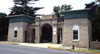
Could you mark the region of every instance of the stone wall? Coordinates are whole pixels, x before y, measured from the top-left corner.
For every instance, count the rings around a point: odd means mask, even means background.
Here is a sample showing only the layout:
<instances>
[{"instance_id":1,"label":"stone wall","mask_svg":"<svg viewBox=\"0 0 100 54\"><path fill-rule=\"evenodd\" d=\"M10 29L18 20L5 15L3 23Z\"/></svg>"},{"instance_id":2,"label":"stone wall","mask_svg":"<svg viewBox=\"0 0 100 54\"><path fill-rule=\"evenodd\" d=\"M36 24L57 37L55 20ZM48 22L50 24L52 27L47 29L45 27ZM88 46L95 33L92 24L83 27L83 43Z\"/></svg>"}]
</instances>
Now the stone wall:
<instances>
[{"instance_id":1,"label":"stone wall","mask_svg":"<svg viewBox=\"0 0 100 54\"><path fill-rule=\"evenodd\" d=\"M63 44L68 46L72 46L73 44L78 47L89 48L89 42L90 36L89 27L90 29L89 24L90 24L92 23L87 23L91 21L87 18L77 18L75 19L66 19L64 20L64 24L63 37ZM78 25L79 27L79 40L75 41L72 39L72 29L74 25Z\"/></svg>"},{"instance_id":2,"label":"stone wall","mask_svg":"<svg viewBox=\"0 0 100 54\"><path fill-rule=\"evenodd\" d=\"M13 42L24 42L25 40L25 36L24 38L25 34L24 36L25 32L25 29L27 32L27 29L28 23L22 22L16 22L12 23L9 23L9 28L8 37L8 41ZM14 37L14 28L17 27L18 27L18 28L17 32L18 30L17 34L17 38L15 40Z\"/></svg>"},{"instance_id":3,"label":"stone wall","mask_svg":"<svg viewBox=\"0 0 100 54\"><path fill-rule=\"evenodd\" d=\"M99 49L100 51L100 42L92 41L90 41L90 49Z\"/></svg>"}]
</instances>

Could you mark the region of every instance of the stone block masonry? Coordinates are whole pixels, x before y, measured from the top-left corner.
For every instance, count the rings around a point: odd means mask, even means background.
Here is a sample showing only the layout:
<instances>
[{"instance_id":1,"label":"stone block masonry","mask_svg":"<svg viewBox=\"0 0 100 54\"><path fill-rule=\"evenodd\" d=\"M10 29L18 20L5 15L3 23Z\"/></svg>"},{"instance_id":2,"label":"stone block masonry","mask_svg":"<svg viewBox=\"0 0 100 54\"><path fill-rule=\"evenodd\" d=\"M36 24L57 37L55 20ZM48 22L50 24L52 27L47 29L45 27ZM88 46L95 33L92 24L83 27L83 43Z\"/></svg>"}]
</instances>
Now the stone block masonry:
<instances>
[{"instance_id":1,"label":"stone block masonry","mask_svg":"<svg viewBox=\"0 0 100 54\"><path fill-rule=\"evenodd\" d=\"M100 50L100 42L92 41L90 41L90 49L96 49Z\"/></svg>"},{"instance_id":2,"label":"stone block masonry","mask_svg":"<svg viewBox=\"0 0 100 54\"><path fill-rule=\"evenodd\" d=\"M66 19L64 20L64 24L63 37L63 44L68 46L72 46L73 44L78 47L89 48L89 43L90 39L89 41L90 37L89 39L90 35L90 32L88 32L89 30L89 24L92 24L87 22L91 21L87 18L78 18L76 19ZM73 33L72 29L74 25L78 25L79 27L79 31L78 40L75 41L71 38L73 38Z\"/></svg>"}]
</instances>

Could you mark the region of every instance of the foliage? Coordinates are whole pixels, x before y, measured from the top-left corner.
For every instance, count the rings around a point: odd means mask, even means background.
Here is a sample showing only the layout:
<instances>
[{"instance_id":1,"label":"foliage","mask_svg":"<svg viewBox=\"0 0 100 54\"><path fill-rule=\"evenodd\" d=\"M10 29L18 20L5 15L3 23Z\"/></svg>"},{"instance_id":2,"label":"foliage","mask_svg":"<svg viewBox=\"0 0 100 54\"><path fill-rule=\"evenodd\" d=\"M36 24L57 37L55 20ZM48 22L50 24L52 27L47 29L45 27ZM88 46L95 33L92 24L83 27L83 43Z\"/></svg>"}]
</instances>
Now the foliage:
<instances>
[{"instance_id":1,"label":"foliage","mask_svg":"<svg viewBox=\"0 0 100 54\"><path fill-rule=\"evenodd\" d=\"M93 12L93 14L96 10L98 5L97 6L96 2L92 2L88 4L85 4L86 7L84 8L90 8Z\"/></svg>"},{"instance_id":2,"label":"foliage","mask_svg":"<svg viewBox=\"0 0 100 54\"><path fill-rule=\"evenodd\" d=\"M100 0L98 0L96 1L100 3Z\"/></svg>"},{"instance_id":3,"label":"foliage","mask_svg":"<svg viewBox=\"0 0 100 54\"><path fill-rule=\"evenodd\" d=\"M36 10L40 9L42 8L34 8L27 5L27 4L31 3L29 2L33 0L17 0L19 1L15 0L14 1L14 5L15 3L14 7L10 8L11 9L11 13L8 15L14 15L23 14L35 17L36 15L35 14ZM38 0L34 0L36 1ZM19 5L19 6L18 7L18 5Z\"/></svg>"},{"instance_id":4,"label":"foliage","mask_svg":"<svg viewBox=\"0 0 100 54\"><path fill-rule=\"evenodd\" d=\"M10 14L13 15L24 14L35 17L34 13L35 13L34 9L31 7L27 6L26 8L26 12L25 14L25 9L22 7L15 6L12 8L10 9L12 10Z\"/></svg>"},{"instance_id":5,"label":"foliage","mask_svg":"<svg viewBox=\"0 0 100 54\"><path fill-rule=\"evenodd\" d=\"M10 12L14 12L11 14L24 14L24 10L23 9L25 8L14 6L15 7L11 8L12 11Z\"/></svg>"},{"instance_id":6,"label":"foliage","mask_svg":"<svg viewBox=\"0 0 100 54\"><path fill-rule=\"evenodd\" d=\"M92 22L92 31L93 41L98 41L96 40L100 41L100 0L97 0L97 1L89 3L88 5L87 3L85 8L90 8L94 13L94 15L91 22ZM99 2L99 4L96 3Z\"/></svg>"},{"instance_id":7,"label":"foliage","mask_svg":"<svg viewBox=\"0 0 100 54\"><path fill-rule=\"evenodd\" d=\"M7 15L6 13L0 13L0 18L4 16L8 16Z\"/></svg>"},{"instance_id":8,"label":"foliage","mask_svg":"<svg viewBox=\"0 0 100 54\"><path fill-rule=\"evenodd\" d=\"M70 10L72 9L71 5L69 5L65 4L65 5L58 6L54 6L54 7L53 11L55 16L58 18L58 22L63 21L65 20L63 19L64 17L61 13L61 11Z\"/></svg>"},{"instance_id":9,"label":"foliage","mask_svg":"<svg viewBox=\"0 0 100 54\"><path fill-rule=\"evenodd\" d=\"M100 6L98 6L96 11L95 14L95 15L92 19L92 24L93 36L93 40L97 40L100 41Z\"/></svg>"}]
</instances>

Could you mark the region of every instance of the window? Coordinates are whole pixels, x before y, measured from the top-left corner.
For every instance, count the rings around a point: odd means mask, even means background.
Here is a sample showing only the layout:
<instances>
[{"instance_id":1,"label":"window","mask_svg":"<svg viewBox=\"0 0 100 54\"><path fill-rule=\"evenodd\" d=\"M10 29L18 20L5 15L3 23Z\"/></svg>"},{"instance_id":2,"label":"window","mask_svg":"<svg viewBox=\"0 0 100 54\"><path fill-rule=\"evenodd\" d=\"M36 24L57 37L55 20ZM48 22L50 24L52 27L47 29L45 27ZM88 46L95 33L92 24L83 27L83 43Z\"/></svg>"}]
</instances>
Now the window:
<instances>
[{"instance_id":1,"label":"window","mask_svg":"<svg viewBox=\"0 0 100 54\"><path fill-rule=\"evenodd\" d=\"M14 27L14 33L13 38L16 39L17 37L17 35L18 31L17 33L18 27Z\"/></svg>"},{"instance_id":2,"label":"window","mask_svg":"<svg viewBox=\"0 0 100 54\"><path fill-rule=\"evenodd\" d=\"M14 33L14 38L17 38L17 30L15 30Z\"/></svg>"},{"instance_id":3,"label":"window","mask_svg":"<svg viewBox=\"0 0 100 54\"><path fill-rule=\"evenodd\" d=\"M72 29L73 31L73 38L71 39L75 40L79 40L79 26L78 25L74 25Z\"/></svg>"},{"instance_id":4,"label":"window","mask_svg":"<svg viewBox=\"0 0 100 54\"><path fill-rule=\"evenodd\" d=\"M73 30L73 39L78 39L78 30Z\"/></svg>"}]
</instances>

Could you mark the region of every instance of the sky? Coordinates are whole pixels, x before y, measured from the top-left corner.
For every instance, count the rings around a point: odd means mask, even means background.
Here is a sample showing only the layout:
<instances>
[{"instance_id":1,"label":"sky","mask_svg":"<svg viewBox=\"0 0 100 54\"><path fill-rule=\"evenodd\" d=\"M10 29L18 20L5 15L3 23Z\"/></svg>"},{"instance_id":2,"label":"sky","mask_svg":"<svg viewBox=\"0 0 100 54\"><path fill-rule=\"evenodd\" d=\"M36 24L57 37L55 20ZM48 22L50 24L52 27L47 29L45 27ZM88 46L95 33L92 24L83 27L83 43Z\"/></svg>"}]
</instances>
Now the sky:
<instances>
[{"instance_id":1,"label":"sky","mask_svg":"<svg viewBox=\"0 0 100 54\"><path fill-rule=\"evenodd\" d=\"M43 14L47 15L48 14L52 14L53 12L53 7L56 6L65 4L70 5L74 8L71 10L75 10L84 9L85 8L85 4L89 3L93 1L96 1L94 0L40 0L33 3L36 3L29 6L38 7L45 7L42 9L37 11L37 14ZM11 10L9 9L14 6L13 0L0 0L0 12L6 13L9 14Z\"/></svg>"}]
</instances>

